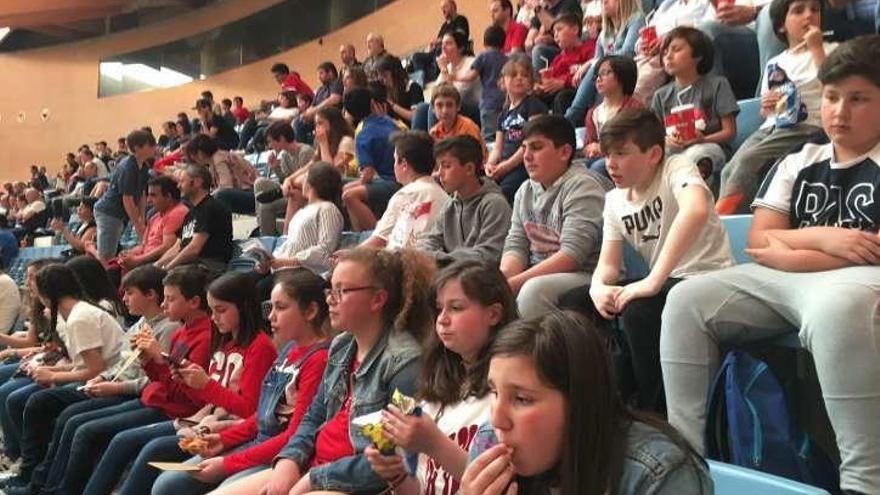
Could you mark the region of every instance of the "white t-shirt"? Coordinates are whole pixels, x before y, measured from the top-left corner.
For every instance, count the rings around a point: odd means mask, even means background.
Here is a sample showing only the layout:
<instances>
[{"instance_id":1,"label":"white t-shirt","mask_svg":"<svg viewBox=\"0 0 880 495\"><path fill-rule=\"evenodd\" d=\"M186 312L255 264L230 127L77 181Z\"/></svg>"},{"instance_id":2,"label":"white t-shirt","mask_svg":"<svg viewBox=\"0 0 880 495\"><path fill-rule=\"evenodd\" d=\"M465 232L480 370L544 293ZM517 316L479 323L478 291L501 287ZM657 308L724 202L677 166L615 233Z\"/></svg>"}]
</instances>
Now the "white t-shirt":
<instances>
[{"instance_id":1,"label":"white t-shirt","mask_svg":"<svg viewBox=\"0 0 880 495\"><path fill-rule=\"evenodd\" d=\"M447 193L429 176L423 176L408 184L395 193L390 200L385 212L377 224L373 234L386 241L386 249L412 248L416 246L416 241L430 232L435 220L442 210L448 198Z\"/></svg>"},{"instance_id":2,"label":"white t-shirt","mask_svg":"<svg viewBox=\"0 0 880 495\"><path fill-rule=\"evenodd\" d=\"M778 55L768 60L767 65L764 69L761 85L761 95L768 91L767 67L773 64L777 64L795 85L800 100L805 106L807 113L805 123L815 126L821 126L821 120L820 111L822 86L818 79L818 68L813 63L812 57L808 49L802 49L796 52L787 49ZM761 127L765 128L772 127L775 123L775 114L770 114ZM826 55L830 54L839 44L825 42L823 46Z\"/></svg>"},{"instance_id":3,"label":"white t-shirt","mask_svg":"<svg viewBox=\"0 0 880 495\"><path fill-rule=\"evenodd\" d=\"M101 356L107 367L113 366L119 358L124 337L123 331L113 315L91 304L81 301L74 305L65 321L65 330L62 336L69 355L76 371L86 367L81 355L83 351L101 348Z\"/></svg>"},{"instance_id":4,"label":"white t-shirt","mask_svg":"<svg viewBox=\"0 0 880 495\"><path fill-rule=\"evenodd\" d=\"M4 273L0 273L0 332L4 333L9 333L18 316L21 309L21 303L19 290L14 280L8 275Z\"/></svg>"},{"instance_id":5,"label":"white t-shirt","mask_svg":"<svg viewBox=\"0 0 880 495\"><path fill-rule=\"evenodd\" d=\"M268 119L273 120L278 120L291 121L299 114L298 109L293 107L289 108L285 108L278 106L273 109L268 116Z\"/></svg>"},{"instance_id":6,"label":"white t-shirt","mask_svg":"<svg viewBox=\"0 0 880 495\"><path fill-rule=\"evenodd\" d=\"M632 201L631 190L617 188L607 193L603 215L604 219L604 240L627 241L652 267L656 264L662 247L666 241L673 221L679 211L678 196L685 187L697 187L703 190L711 204L711 194L700 175L695 163L684 155L675 155L668 158L649 189L639 201ZM709 217L697 237L669 275L673 278L685 278L705 272L732 266L733 261L726 232L714 210L710 208Z\"/></svg>"},{"instance_id":7,"label":"white t-shirt","mask_svg":"<svg viewBox=\"0 0 880 495\"><path fill-rule=\"evenodd\" d=\"M434 419L439 429L448 437L453 440L467 453L479 427L490 420L491 395L487 394L482 398L471 397L456 404L445 407L438 419L439 404L429 403L422 404L423 414L428 415ZM459 493L459 482L431 459L423 454L419 454L416 474L422 488L421 492L425 494L450 495Z\"/></svg>"}]
</instances>

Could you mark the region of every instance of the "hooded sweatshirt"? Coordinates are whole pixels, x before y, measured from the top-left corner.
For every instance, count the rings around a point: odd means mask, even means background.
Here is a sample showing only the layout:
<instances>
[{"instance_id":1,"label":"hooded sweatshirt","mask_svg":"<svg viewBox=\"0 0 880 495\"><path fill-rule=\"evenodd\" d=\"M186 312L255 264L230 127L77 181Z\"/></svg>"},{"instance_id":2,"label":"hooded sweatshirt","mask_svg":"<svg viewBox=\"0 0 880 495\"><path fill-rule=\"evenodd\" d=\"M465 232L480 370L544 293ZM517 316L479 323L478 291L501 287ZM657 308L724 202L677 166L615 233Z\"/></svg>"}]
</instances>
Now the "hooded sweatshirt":
<instances>
[{"instance_id":1,"label":"hooded sweatshirt","mask_svg":"<svg viewBox=\"0 0 880 495\"><path fill-rule=\"evenodd\" d=\"M431 254L441 264L464 259L475 259L495 264L499 263L505 238L510 228L511 209L500 187L488 178L481 178L481 188L473 197L462 198L456 193L446 203L436 220L430 233L419 241L417 247Z\"/></svg>"}]
</instances>

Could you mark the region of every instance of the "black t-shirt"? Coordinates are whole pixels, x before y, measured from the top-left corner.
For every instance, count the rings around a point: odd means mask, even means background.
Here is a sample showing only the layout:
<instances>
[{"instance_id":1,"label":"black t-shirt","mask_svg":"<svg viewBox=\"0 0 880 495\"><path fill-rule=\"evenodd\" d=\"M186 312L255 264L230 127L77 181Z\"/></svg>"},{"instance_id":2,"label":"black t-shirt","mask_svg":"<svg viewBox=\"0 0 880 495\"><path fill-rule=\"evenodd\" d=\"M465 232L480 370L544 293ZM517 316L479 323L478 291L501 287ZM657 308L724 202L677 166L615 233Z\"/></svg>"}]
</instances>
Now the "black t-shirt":
<instances>
[{"instance_id":1,"label":"black t-shirt","mask_svg":"<svg viewBox=\"0 0 880 495\"><path fill-rule=\"evenodd\" d=\"M545 9L551 18L555 18L561 14L566 13L575 13L579 18L583 18L583 12L579 0L560 0L555 6ZM534 29L541 29L541 24L540 19L536 14L531 21L530 27Z\"/></svg>"},{"instance_id":2,"label":"black t-shirt","mask_svg":"<svg viewBox=\"0 0 880 495\"><path fill-rule=\"evenodd\" d=\"M213 114L210 122L203 122L207 129L215 127L217 128L216 139L220 148L226 150L233 150L238 148L239 142L239 137L233 126L225 119L221 115Z\"/></svg>"},{"instance_id":3,"label":"black t-shirt","mask_svg":"<svg viewBox=\"0 0 880 495\"><path fill-rule=\"evenodd\" d=\"M548 113L548 108L541 100L534 96L529 95L518 105L514 108L510 108L509 104L505 105L498 119L498 129L503 132L502 159L506 159L513 155L521 145L523 140L523 131L526 124L531 117L535 115L544 114Z\"/></svg>"},{"instance_id":4,"label":"black t-shirt","mask_svg":"<svg viewBox=\"0 0 880 495\"><path fill-rule=\"evenodd\" d=\"M209 195L199 203L190 208L177 235L181 240L181 249L187 246L196 233L207 233L209 237L198 257L227 263L232 257L232 221L231 214L225 206Z\"/></svg>"}]
</instances>

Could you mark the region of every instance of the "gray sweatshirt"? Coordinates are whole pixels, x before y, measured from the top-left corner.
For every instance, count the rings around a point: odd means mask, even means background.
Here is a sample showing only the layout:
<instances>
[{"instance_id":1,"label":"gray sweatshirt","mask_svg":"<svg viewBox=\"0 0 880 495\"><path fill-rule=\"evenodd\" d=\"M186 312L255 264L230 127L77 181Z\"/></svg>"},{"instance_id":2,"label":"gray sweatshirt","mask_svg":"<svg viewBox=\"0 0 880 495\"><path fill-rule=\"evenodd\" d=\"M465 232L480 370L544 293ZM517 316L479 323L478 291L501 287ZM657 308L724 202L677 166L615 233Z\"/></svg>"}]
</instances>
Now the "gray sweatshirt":
<instances>
[{"instance_id":1,"label":"gray sweatshirt","mask_svg":"<svg viewBox=\"0 0 880 495\"><path fill-rule=\"evenodd\" d=\"M181 324L175 321L168 320L165 314L161 314L151 320L142 317L128 329L127 335L132 335L148 324L151 327L153 334L160 344L163 350L168 351L171 335ZM123 385L125 395L138 395L149 381L139 363L135 362L123 372L119 379ZM109 380L115 376L134 351L126 348L122 351L122 355L116 365L100 374L105 380Z\"/></svg>"},{"instance_id":2,"label":"gray sweatshirt","mask_svg":"<svg viewBox=\"0 0 880 495\"><path fill-rule=\"evenodd\" d=\"M546 190L541 184L530 179L522 184L515 195L510 231L505 241L503 256L512 255L518 257L528 267L534 266L560 251L573 258L578 264L578 271L590 272L596 267L601 244L602 220L605 192L604 182L594 173L579 165L571 165L567 171Z\"/></svg>"},{"instance_id":3,"label":"gray sweatshirt","mask_svg":"<svg viewBox=\"0 0 880 495\"><path fill-rule=\"evenodd\" d=\"M475 259L496 265L499 263L504 240L510 227L511 209L499 186L489 179L481 178L481 189L473 196L464 200L456 194L450 198L437 218L430 233L419 240L417 247L435 257L439 265L465 259Z\"/></svg>"}]
</instances>

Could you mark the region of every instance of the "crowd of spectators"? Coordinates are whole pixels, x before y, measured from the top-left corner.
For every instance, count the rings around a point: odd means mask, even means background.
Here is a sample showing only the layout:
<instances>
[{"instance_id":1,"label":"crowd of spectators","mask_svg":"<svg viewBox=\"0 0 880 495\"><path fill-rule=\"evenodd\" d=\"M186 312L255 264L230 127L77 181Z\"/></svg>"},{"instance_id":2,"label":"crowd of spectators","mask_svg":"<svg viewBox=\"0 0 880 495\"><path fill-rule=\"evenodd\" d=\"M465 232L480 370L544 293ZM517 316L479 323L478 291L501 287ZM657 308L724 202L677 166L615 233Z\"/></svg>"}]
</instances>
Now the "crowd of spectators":
<instances>
[{"instance_id":1,"label":"crowd of spectators","mask_svg":"<svg viewBox=\"0 0 880 495\"><path fill-rule=\"evenodd\" d=\"M115 152L104 140L64 155L58 174L32 165L28 181L4 183L0 192L0 262L4 268L40 236L68 246L61 259L31 261L21 299L12 277L0 272L0 332L0 345L0 424L3 434L1 489L8 494L209 493L302 494L317 490L341 493L711 493L712 483L705 460L706 393L720 364L721 350L797 330L803 347L812 354L839 455L839 489L844 493L880 493L880 328L876 319L880 257L880 88L877 0L663 1L490 0L479 24L461 14L454 0L441 0L439 32L412 54L391 54L379 33L368 34L362 61L354 44L339 46L339 59L315 67L315 88L283 61L270 66L279 91L266 102L199 94L192 108L163 123L158 137L146 126L117 140ZM750 212L754 213L746 244L753 263L736 265L721 215ZM742 101L757 96L760 127L737 141ZM647 265L646 275L631 281L621 269L627 244ZM273 241L233 239L234 215L255 216L254 237ZM359 433L364 423L375 423L397 451ZM152 461L186 462L183 469L155 470ZM472 27L485 24L480 51L475 54ZM407 409L399 394L417 398L420 415Z\"/></svg>"}]
</instances>

